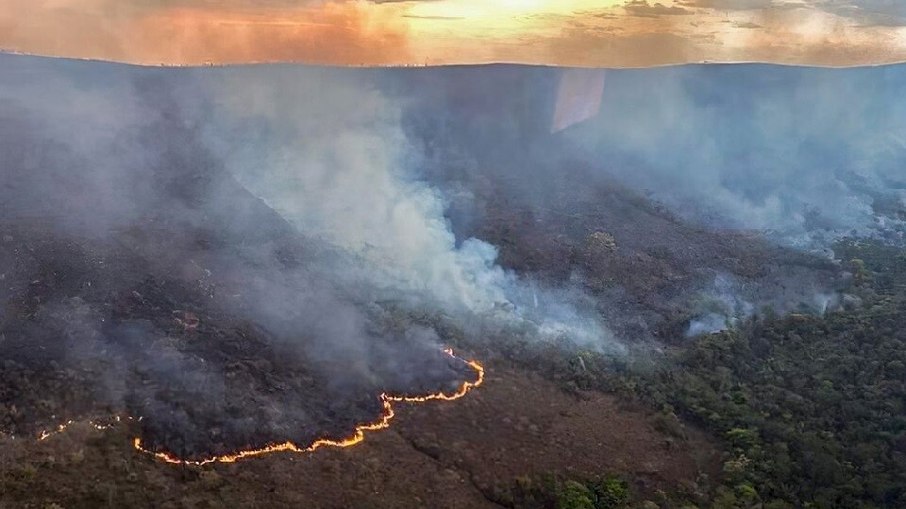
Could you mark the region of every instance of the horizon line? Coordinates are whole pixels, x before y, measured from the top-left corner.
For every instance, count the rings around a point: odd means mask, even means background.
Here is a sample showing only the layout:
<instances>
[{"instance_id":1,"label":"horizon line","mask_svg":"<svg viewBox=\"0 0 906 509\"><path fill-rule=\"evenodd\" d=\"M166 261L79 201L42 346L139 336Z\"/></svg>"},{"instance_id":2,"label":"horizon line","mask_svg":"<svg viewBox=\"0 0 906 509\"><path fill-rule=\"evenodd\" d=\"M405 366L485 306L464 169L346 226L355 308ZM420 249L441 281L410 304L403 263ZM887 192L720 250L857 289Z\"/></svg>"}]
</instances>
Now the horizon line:
<instances>
[{"instance_id":1,"label":"horizon line","mask_svg":"<svg viewBox=\"0 0 906 509\"><path fill-rule=\"evenodd\" d=\"M48 55L5 49L0 49L0 55L6 55L45 59L127 66L140 68L187 69L203 69L285 65L292 66L340 69L411 69L506 66L515 67L529 67L559 69L631 70L655 69L690 66L731 66L758 65L783 67L839 70L890 67L906 64L906 59L883 62L875 62L841 65L776 62L765 60L713 60L709 59L694 61L632 66L609 66L567 65L503 60L479 62L452 62L437 64L398 63L392 64L351 64L310 62L298 60L271 60L223 63L213 62L184 64L163 62L155 63L87 57Z\"/></svg>"}]
</instances>

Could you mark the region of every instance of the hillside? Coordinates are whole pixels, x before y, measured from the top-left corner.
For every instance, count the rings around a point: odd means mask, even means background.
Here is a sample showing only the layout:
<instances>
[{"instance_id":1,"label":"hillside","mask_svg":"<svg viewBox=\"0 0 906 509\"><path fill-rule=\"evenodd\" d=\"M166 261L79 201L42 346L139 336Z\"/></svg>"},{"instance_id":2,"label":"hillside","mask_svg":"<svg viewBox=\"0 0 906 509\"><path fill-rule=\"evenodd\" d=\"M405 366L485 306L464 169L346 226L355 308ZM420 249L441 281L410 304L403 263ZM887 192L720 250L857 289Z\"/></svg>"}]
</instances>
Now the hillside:
<instances>
[{"instance_id":1,"label":"hillside","mask_svg":"<svg viewBox=\"0 0 906 509\"><path fill-rule=\"evenodd\" d=\"M481 507L597 509L631 507L899 507L904 497L901 340L903 207L895 146L876 149L874 130L853 138L851 124L821 122L820 111L838 120L841 110L806 101L784 127L795 89L820 82L834 91L871 81L881 84L857 107L889 129L898 129L900 100L885 111L879 106L905 75L900 68L834 71L746 66L609 71L601 114L561 132L549 129L558 70L510 66L404 70L361 70L276 66L196 69L158 69L0 55L0 471L0 507ZM793 150L772 128L803 138ZM761 89L731 89L756 75ZM683 131L678 117L697 125L697 136ZM662 83L671 93L651 96L653 83ZM830 159L849 163L827 174Z\"/></svg>"}]
</instances>

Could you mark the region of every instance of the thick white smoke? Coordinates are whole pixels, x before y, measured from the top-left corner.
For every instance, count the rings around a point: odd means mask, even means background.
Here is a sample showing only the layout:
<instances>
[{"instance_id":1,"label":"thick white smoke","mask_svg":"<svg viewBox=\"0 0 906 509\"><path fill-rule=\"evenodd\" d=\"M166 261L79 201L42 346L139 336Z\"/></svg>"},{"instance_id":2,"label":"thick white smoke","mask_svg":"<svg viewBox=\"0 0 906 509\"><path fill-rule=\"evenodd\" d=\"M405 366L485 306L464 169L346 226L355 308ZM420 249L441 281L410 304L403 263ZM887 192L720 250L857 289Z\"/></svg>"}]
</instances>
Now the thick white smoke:
<instances>
[{"instance_id":1,"label":"thick white smoke","mask_svg":"<svg viewBox=\"0 0 906 509\"><path fill-rule=\"evenodd\" d=\"M223 98L221 114L211 125L211 142L222 147L227 168L246 186L306 234L338 247L357 257L368 271L371 282L398 291L428 293L440 303L473 311L488 309L506 300L504 292L508 276L495 264L496 248L472 238L458 246L444 218L444 200L435 189L409 178L405 170L410 149L399 125L399 110L376 91L331 70L301 69L273 74L265 72L222 81L217 97Z\"/></svg>"},{"instance_id":2,"label":"thick white smoke","mask_svg":"<svg viewBox=\"0 0 906 509\"><path fill-rule=\"evenodd\" d=\"M580 312L569 295L530 286L496 264L497 248L474 237L458 243L445 217L446 199L437 189L416 178L412 169L421 159L402 131L400 105L352 75L335 70L286 68L245 74L236 72L212 81L219 102L214 120L209 123L209 140L239 181L306 234L339 249L345 257L333 267L334 276L358 288L368 287L383 293L383 297L399 298L451 314L464 314L516 325L527 320L542 337L564 336L575 342L598 347L615 343L592 311Z\"/></svg>"}]
</instances>

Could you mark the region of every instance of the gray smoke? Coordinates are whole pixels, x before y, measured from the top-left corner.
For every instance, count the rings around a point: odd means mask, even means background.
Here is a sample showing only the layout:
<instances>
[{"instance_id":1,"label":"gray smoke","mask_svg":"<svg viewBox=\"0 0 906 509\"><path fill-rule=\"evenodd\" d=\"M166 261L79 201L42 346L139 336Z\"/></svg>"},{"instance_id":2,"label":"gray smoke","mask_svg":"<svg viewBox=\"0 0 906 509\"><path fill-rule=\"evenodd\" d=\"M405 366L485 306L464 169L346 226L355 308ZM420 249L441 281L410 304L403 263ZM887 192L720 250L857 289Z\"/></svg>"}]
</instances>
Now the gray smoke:
<instances>
[{"instance_id":1,"label":"gray smoke","mask_svg":"<svg viewBox=\"0 0 906 509\"><path fill-rule=\"evenodd\" d=\"M709 288L702 292L697 307L705 315L691 321L688 327L687 336L694 336L706 333L718 332L732 327L740 321L753 315L755 308L753 304L742 297L743 291L739 284L726 274L718 274Z\"/></svg>"},{"instance_id":2,"label":"gray smoke","mask_svg":"<svg viewBox=\"0 0 906 509\"><path fill-rule=\"evenodd\" d=\"M652 196L684 216L714 226L763 230L785 243L806 248L822 248L843 235L893 235L893 239L903 239L906 138L906 105L902 93L906 78L904 66L841 70L754 66L687 67L610 73L599 116L567 132L572 146L601 167L638 189L650 191Z\"/></svg>"}]
</instances>

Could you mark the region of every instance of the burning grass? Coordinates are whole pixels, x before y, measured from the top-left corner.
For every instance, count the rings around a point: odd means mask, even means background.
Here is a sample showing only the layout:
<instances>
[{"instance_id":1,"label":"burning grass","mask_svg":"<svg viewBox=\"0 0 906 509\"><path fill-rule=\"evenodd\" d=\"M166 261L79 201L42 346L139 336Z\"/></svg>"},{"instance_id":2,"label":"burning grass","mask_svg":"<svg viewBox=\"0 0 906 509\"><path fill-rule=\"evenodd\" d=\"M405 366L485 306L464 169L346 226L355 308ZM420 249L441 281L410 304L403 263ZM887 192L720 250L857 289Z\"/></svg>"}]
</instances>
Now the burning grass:
<instances>
[{"instance_id":1,"label":"burning grass","mask_svg":"<svg viewBox=\"0 0 906 509\"><path fill-rule=\"evenodd\" d=\"M393 403L423 403L433 401L454 401L463 397L484 382L485 372L484 367L477 361L464 359L456 356L452 349L445 349L444 353L454 360L463 364L474 370L476 377L474 381L464 381L454 393L437 392L418 396L381 394L382 410L380 417L373 422L356 425L353 433L347 437L338 439L328 438L317 439L308 446L299 445L291 441L269 444L262 447L243 449L232 453L212 456L202 459L190 459L180 457L170 452L146 448L141 437L135 437L132 442L134 448L143 453L151 455L157 459L169 464L199 466L217 462L224 463L231 463L244 459L282 452L309 453L324 447L348 448L359 444L365 440L366 432L379 430L388 428L395 415ZM141 422L143 417L136 418L115 416L111 419L88 422L93 428L100 430L105 430L122 421ZM42 441L64 432L73 424L72 419L54 428L41 431L37 440Z\"/></svg>"}]
</instances>

